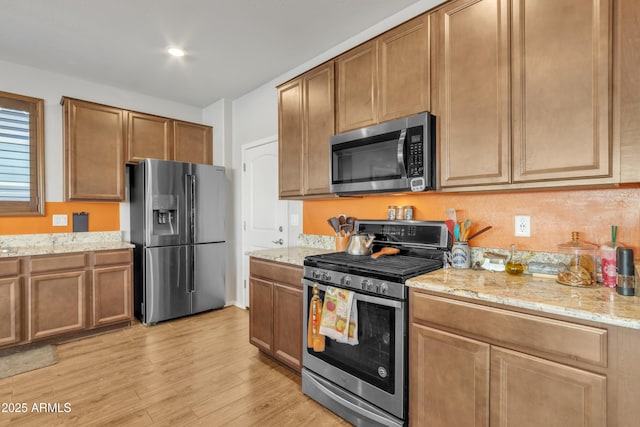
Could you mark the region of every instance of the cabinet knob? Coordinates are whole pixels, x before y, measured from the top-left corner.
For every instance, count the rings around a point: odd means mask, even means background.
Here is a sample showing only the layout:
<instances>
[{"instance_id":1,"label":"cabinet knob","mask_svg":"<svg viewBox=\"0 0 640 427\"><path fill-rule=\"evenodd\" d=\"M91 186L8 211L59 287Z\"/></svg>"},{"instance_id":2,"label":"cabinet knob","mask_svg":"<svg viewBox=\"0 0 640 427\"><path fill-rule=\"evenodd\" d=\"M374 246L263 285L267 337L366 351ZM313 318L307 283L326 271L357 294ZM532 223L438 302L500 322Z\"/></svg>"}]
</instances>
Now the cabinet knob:
<instances>
[{"instance_id":1,"label":"cabinet knob","mask_svg":"<svg viewBox=\"0 0 640 427\"><path fill-rule=\"evenodd\" d=\"M272 242L279 245L283 245L284 241L281 237L280 239L273 241Z\"/></svg>"}]
</instances>

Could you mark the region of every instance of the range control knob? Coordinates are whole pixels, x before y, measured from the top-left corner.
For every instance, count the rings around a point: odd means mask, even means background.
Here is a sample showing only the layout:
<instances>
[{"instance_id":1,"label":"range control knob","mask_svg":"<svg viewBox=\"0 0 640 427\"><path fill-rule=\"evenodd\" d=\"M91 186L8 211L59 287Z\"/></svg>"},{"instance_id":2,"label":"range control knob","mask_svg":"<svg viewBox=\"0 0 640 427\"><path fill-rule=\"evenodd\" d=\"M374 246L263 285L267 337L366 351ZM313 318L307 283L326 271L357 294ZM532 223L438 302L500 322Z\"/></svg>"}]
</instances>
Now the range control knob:
<instances>
[{"instance_id":1,"label":"range control knob","mask_svg":"<svg viewBox=\"0 0 640 427\"><path fill-rule=\"evenodd\" d=\"M341 283L346 286L350 286L351 284L351 277L349 276L343 276L341 280Z\"/></svg>"},{"instance_id":2,"label":"range control knob","mask_svg":"<svg viewBox=\"0 0 640 427\"><path fill-rule=\"evenodd\" d=\"M380 286L380 291L378 291L382 294L387 294L388 292L388 286L387 284L383 282Z\"/></svg>"},{"instance_id":3,"label":"range control knob","mask_svg":"<svg viewBox=\"0 0 640 427\"><path fill-rule=\"evenodd\" d=\"M366 290L370 289L371 285L371 281L368 279L364 279L363 281L362 279L361 288L362 290Z\"/></svg>"},{"instance_id":4,"label":"range control knob","mask_svg":"<svg viewBox=\"0 0 640 427\"><path fill-rule=\"evenodd\" d=\"M315 270L313 270L312 273L312 277L315 279L320 279L322 276L320 272Z\"/></svg>"},{"instance_id":5,"label":"range control knob","mask_svg":"<svg viewBox=\"0 0 640 427\"><path fill-rule=\"evenodd\" d=\"M330 281L331 279L331 277L329 273L325 272L323 272L322 275L322 279L325 281Z\"/></svg>"}]
</instances>

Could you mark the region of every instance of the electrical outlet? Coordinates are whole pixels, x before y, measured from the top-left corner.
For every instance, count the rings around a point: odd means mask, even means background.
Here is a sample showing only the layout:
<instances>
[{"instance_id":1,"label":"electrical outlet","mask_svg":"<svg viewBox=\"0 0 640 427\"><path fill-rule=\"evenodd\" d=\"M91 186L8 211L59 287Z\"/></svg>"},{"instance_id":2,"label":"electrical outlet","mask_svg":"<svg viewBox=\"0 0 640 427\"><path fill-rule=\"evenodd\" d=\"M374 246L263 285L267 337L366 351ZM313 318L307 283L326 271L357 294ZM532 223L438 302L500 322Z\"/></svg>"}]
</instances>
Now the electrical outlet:
<instances>
[{"instance_id":1,"label":"electrical outlet","mask_svg":"<svg viewBox=\"0 0 640 427\"><path fill-rule=\"evenodd\" d=\"M55 226L67 226L68 224L68 215L64 214L56 214L52 215L52 225Z\"/></svg>"},{"instance_id":2,"label":"electrical outlet","mask_svg":"<svg viewBox=\"0 0 640 427\"><path fill-rule=\"evenodd\" d=\"M522 237L531 237L531 227L530 216L515 216L515 236Z\"/></svg>"}]
</instances>

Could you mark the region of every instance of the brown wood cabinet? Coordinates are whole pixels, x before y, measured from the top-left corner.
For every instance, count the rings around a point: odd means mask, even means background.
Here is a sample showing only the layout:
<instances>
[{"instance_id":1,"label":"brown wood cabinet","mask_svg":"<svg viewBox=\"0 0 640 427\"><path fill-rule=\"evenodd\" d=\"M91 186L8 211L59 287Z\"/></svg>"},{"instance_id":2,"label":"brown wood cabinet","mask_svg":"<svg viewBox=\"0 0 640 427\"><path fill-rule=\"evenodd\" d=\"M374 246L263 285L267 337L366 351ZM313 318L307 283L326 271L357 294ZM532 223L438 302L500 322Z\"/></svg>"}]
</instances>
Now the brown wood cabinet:
<instances>
[{"instance_id":1,"label":"brown wood cabinet","mask_svg":"<svg viewBox=\"0 0 640 427\"><path fill-rule=\"evenodd\" d=\"M122 201L125 197L124 179L124 143L125 133L124 110L69 98L63 98L64 169L65 193L66 200Z\"/></svg>"},{"instance_id":2,"label":"brown wood cabinet","mask_svg":"<svg viewBox=\"0 0 640 427\"><path fill-rule=\"evenodd\" d=\"M0 348L26 344L37 341L54 342L59 339L85 336L100 331L129 325L132 318L132 253L130 249L100 251L10 258L0 261Z\"/></svg>"},{"instance_id":3,"label":"brown wood cabinet","mask_svg":"<svg viewBox=\"0 0 640 427\"><path fill-rule=\"evenodd\" d=\"M209 126L175 120L173 121L174 151L172 160L203 164L213 164L213 128Z\"/></svg>"},{"instance_id":4,"label":"brown wood cabinet","mask_svg":"<svg viewBox=\"0 0 640 427\"><path fill-rule=\"evenodd\" d=\"M20 272L20 259L8 259L0 261L0 347L17 343L22 340L22 309L21 311L23 299Z\"/></svg>"},{"instance_id":5,"label":"brown wood cabinet","mask_svg":"<svg viewBox=\"0 0 640 427\"><path fill-rule=\"evenodd\" d=\"M435 59L433 112L436 116L437 133L439 141L440 180L443 187L485 184L507 184L510 180L510 169L509 61L507 17L507 0L462 0L448 4L436 13L433 20L433 52Z\"/></svg>"},{"instance_id":6,"label":"brown wood cabinet","mask_svg":"<svg viewBox=\"0 0 640 427\"><path fill-rule=\"evenodd\" d=\"M294 196L301 196L303 192L303 173L302 169L303 155L303 138L302 85L302 79L298 78L278 87L278 129L279 135L278 139L279 173L279 196L282 198Z\"/></svg>"},{"instance_id":7,"label":"brown wood cabinet","mask_svg":"<svg viewBox=\"0 0 640 427\"><path fill-rule=\"evenodd\" d=\"M132 256L131 251L126 250L108 251L94 253L94 265L92 270L91 315L91 325L94 327L131 320L132 316L133 297L132 274Z\"/></svg>"},{"instance_id":8,"label":"brown wood cabinet","mask_svg":"<svg viewBox=\"0 0 640 427\"><path fill-rule=\"evenodd\" d=\"M250 342L264 352L298 372L302 370L302 300L303 296L302 285L302 268L295 266L251 257L250 265Z\"/></svg>"},{"instance_id":9,"label":"brown wood cabinet","mask_svg":"<svg viewBox=\"0 0 640 427\"><path fill-rule=\"evenodd\" d=\"M429 15L423 14L402 24L375 38L337 57L336 62L337 95L336 104L336 131L339 133L429 110L430 104L430 86Z\"/></svg>"},{"instance_id":10,"label":"brown wood cabinet","mask_svg":"<svg viewBox=\"0 0 640 427\"><path fill-rule=\"evenodd\" d=\"M434 112L439 119L441 182L442 188L488 185L498 189L536 182L535 187L585 184L584 180L599 179L598 183L615 183L614 154L610 131L611 86L610 1L542 0L533 3L505 0L460 0L446 5L435 14L433 36L437 70L434 74Z\"/></svg>"},{"instance_id":11,"label":"brown wood cabinet","mask_svg":"<svg viewBox=\"0 0 640 427\"><path fill-rule=\"evenodd\" d=\"M33 341L58 335L84 330L87 326L86 314L87 304L87 263L84 253L64 255L45 255L31 258L31 273L28 279L27 293L28 307L28 340Z\"/></svg>"},{"instance_id":12,"label":"brown wood cabinet","mask_svg":"<svg viewBox=\"0 0 640 427\"><path fill-rule=\"evenodd\" d=\"M536 426L580 426L633 425L640 411L617 405L617 399L626 399L640 377L640 368L628 366L629 355L640 347L640 335L638 331L610 326L591 326L463 301L412 289L410 293L410 420L417 425L441 426L456 425L490 426L499 425Z\"/></svg>"},{"instance_id":13,"label":"brown wood cabinet","mask_svg":"<svg viewBox=\"0 0 640 427\"><path fill-rule=\"evenodd\" d=\"M283 85L278 88L279 110L279 192L281 198L295 198L330 194L329 181L330 156L329 139L334 132L334 62L330 61Z\"/></svg>"},{"instance_id":14,"label":"brown wood cabinet","mask_svg":"<svg viewBox=\"0 0 640 427\"><path fill-rule=\"evenodd\" d=\"M127 121L127 134L126 143L127 163L136 163L145 158L151 158L165 160L170 160L173 155L173 124L171 119L147 114L130 111L126 113Z\"/></svg>"}]
</instances>

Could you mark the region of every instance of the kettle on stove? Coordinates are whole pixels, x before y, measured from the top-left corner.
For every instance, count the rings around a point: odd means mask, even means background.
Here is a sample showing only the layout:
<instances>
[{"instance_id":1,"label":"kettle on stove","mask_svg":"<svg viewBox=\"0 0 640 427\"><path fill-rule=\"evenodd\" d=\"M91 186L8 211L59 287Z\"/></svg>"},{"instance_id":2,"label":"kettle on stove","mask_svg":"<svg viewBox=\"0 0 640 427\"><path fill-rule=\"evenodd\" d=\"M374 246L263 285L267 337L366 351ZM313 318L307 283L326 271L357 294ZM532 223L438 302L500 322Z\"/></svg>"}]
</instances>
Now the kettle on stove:
<instances>
[{"instance_id":1,"label":"kettle on stove","mask_svg":"<svg viewBox=\"0 0 640 427\"><path fill-rule=\"evenodd\" d=\"M369 234L353 234L350 238L346 248L346 253L352 255L370 255L372 251L371 247L374 241L375 235Z\"/></svg>"}]
</instances>

